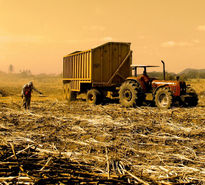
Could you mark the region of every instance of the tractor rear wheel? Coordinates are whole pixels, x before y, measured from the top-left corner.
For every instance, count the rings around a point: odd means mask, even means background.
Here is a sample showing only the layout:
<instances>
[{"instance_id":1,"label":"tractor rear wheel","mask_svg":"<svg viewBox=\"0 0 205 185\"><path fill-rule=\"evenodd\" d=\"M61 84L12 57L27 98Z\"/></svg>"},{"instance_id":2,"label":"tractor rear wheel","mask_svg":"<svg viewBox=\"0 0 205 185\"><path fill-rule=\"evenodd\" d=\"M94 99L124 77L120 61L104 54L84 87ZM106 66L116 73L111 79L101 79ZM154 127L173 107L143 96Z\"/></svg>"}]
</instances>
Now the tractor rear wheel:
<instances>
[{"instance_id":1,"label":"tractor rear wheel","mask_svg":"<svg viewBox=\"0 0 205 185\"><path fill-rule=\"evenodd\" d=\"M86 100L89 104L97 104L101 103L101 98L102 100L101 95L100 91L96 90L98 89L90 89L92 90L88 90Z\"/></svg>"},{"instance_id":2,"label":"tractor rear wheel","mask_svg":"<svg viewBox=\"0 0 205 185\"><path fill-rule=\"evenodd\" d=\"M172 94L170 90L168 89L170 88L164 87L163 88L159 88L156 93L155 96L155 104L156 104L158 108L163 109L167 109L171 107L173 102Z\"/></svg>"},{"instance_id":3,"label":"tractor rear wheel","mask_svg":"<svg viewBox=\"0 0 205 185\"><path fill-rule=\"evenodd\" d=\"M144 95L141 90L140 85L139 87L138 83L131 81L125 81L121 86L119 92L119 99L121 104L126 107L133 107L141 105L144 100Z\"/></svg>"}]
</instances>

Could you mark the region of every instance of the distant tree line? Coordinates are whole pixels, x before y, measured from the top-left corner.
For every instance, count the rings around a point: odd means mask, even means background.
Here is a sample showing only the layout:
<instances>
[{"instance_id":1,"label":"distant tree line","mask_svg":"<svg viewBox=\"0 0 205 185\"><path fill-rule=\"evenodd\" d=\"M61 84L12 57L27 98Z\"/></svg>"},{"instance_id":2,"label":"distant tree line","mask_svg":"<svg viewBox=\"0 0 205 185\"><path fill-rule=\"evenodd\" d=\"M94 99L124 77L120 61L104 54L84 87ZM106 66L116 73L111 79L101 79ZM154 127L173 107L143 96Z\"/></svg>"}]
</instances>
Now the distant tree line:
<instances>
[{"instance_id":1,"label":"distant tree line","mask_svg":"<svg viewBox=\"0 0 205 185\"><path fill-rule=\"evenodd\" d=\"M189 71L185 73L182 73L180 76L185 79L198 79L196 78L200 79L198 78L205 79L205 70L203 73L203 71L199 71L193 70L191 71Z\"/></svg>"},{"instance_id":2,"label":"distant tree line","mask_svg":"<svg viewBox=\"0 0 205 185\"><path fill-rule=\"evenodd\" d=\"M148 73L149 77L153 78L162 79L163 79L163 73L161 72L150 72ZM166 72L165 74L165 78L168 80L175 80L177 76L178 75L174 73L170 73Z\"/></svg>"},{"instance_id":3,"label":"distant tree line","mask_svg":"<svg viewBox=\"0 0 205 185\"><path fill-rule=\"evenodd\" d=\"M195 70L197 69L186 69L179 73L172 73L166 72L166 74L165 76L167 80L175 80L177 76L179 76L181 80L198 79L205 79L205 69ZM20 77L30 77L35 76L30 72L32 71L30 70L20 70L19 73L15 73ZM161 72L157 72L153 71L155 72L148 72L148 75L152 78L163 79L163 73ZM34 75L40 77L50 76L54 76L57 77L57 76L61 77L63 76L61 72L58 76L50 74L51 75L44 74ZM8 70L8 71L10 74L14 74L14 66L11 64L10 63ZM2 73L3 75L3 72L0 71L0 75Z\"/></svg>"},{"instance_id":4,"label":"distant tree line","mask_svg":"<svg viewBox=\"0 0 205 185\"><path fill-rule=\"evenodd\" d=\"M32 74L30 70L20 70L19 76L23 77L27 77L32 76Z\"/></svg>"},{"instance_id":5,"label":"distant tree line","mask_svg":"<svg viewBox=\"0 0 205 185\"><path fill-rule=\"evenodd\" d=\"M205 79L205 70L185 70L179 73L172 73L166 72L166 79L169 80L175 80L177 76L179 76L181 80L197 79ZM163 73L161 72L151 72L149 73L148 73L150 77L159 79L163 79Z\"/></svg>"}]
</instances>

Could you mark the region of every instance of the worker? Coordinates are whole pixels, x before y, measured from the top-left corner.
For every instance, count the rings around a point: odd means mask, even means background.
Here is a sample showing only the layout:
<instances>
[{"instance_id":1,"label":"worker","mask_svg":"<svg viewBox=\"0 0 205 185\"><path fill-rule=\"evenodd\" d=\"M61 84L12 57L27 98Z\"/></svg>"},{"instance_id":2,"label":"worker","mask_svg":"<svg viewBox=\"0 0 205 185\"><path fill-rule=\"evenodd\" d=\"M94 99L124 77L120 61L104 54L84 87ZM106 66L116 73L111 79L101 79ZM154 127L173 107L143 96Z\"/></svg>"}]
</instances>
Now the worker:
<instances>
[{"instance_id":1,"label":"worker","mask_svg":"<svg viewBox=\"0 0 205 185\"><path fill-rule=\"evenodd\" d=\"M32 81L28 83L23 86L22 93L21 93L23 101L23 105L25 109L30 109L31 94L33 90L34 90L40 94L42 94L41 92L36 89L33 85L33 82Z\"/></svg>"},{"instance_id":2,"label":"worker","mask_svg":"<svg viewBox=\"0 0 205 185\"><path fill-rule=\"evenodd\" d=\"M150 88L151 82L150 84L150 79L146 71L146 69L144 69L143 74L141 77L141 80L144 85L143 85L145 90L149 90Z\"/></svg>"}]
</instances>

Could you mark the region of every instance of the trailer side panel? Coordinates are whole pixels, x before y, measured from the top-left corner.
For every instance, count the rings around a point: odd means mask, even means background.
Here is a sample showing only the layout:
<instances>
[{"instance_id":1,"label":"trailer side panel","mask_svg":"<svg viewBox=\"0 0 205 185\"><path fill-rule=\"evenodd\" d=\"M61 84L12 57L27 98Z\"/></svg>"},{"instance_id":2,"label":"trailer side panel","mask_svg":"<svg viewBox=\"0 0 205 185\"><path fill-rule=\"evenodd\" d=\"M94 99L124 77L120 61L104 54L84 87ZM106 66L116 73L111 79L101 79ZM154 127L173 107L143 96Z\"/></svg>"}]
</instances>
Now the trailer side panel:
<instances>
[{"instance_id":1,"label":"trailer side panel","mask_svg":"<svg viewBox=\"0 0 205 185\"><path fill-rule=\"evenodd\" d=\"M92 50L93 71L91 72L93 73L92 80L94 86L110 86L122 83L127 77L131 75L131 69L130 67L131 63L131 59L130 44L128 43L122 43L118 42L118 43L114 42L110 42L110 43L105 44L96 48Z\"/></svg>"},{"instance_id":2,"label":"trailer side panel","mask_svg":"<svg viewBox=\"0 0 205 185\"><path fill-rule=\"evenodd\" d=\"M64 57L63 64L63 80L66 81L70 81L72 91L80 91L80 84L83 83L91 83L92 75L91 70L92 72L92 69L91 50L87 50L89 51L80 52L73 54L68 55Z\"/></svg>"}]
</instances>

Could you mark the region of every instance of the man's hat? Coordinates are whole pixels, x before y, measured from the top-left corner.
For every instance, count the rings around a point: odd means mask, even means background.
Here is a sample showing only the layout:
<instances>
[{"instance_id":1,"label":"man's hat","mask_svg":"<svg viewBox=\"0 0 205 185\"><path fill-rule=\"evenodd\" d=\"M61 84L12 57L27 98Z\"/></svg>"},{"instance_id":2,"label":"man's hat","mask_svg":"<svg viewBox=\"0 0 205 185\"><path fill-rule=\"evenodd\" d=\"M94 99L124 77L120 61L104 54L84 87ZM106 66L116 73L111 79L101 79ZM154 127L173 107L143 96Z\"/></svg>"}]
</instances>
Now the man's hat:
<instances>
[{"instance_id":1,"label":"man's hat","mask_svg":"<svg viewBox=\"0 0 205 185\"><path fill-rule=\"evenodd\" d=\"M29 86L33 86L33 82L31 80L28 84Z\"/></svg>"}]
</instances>

